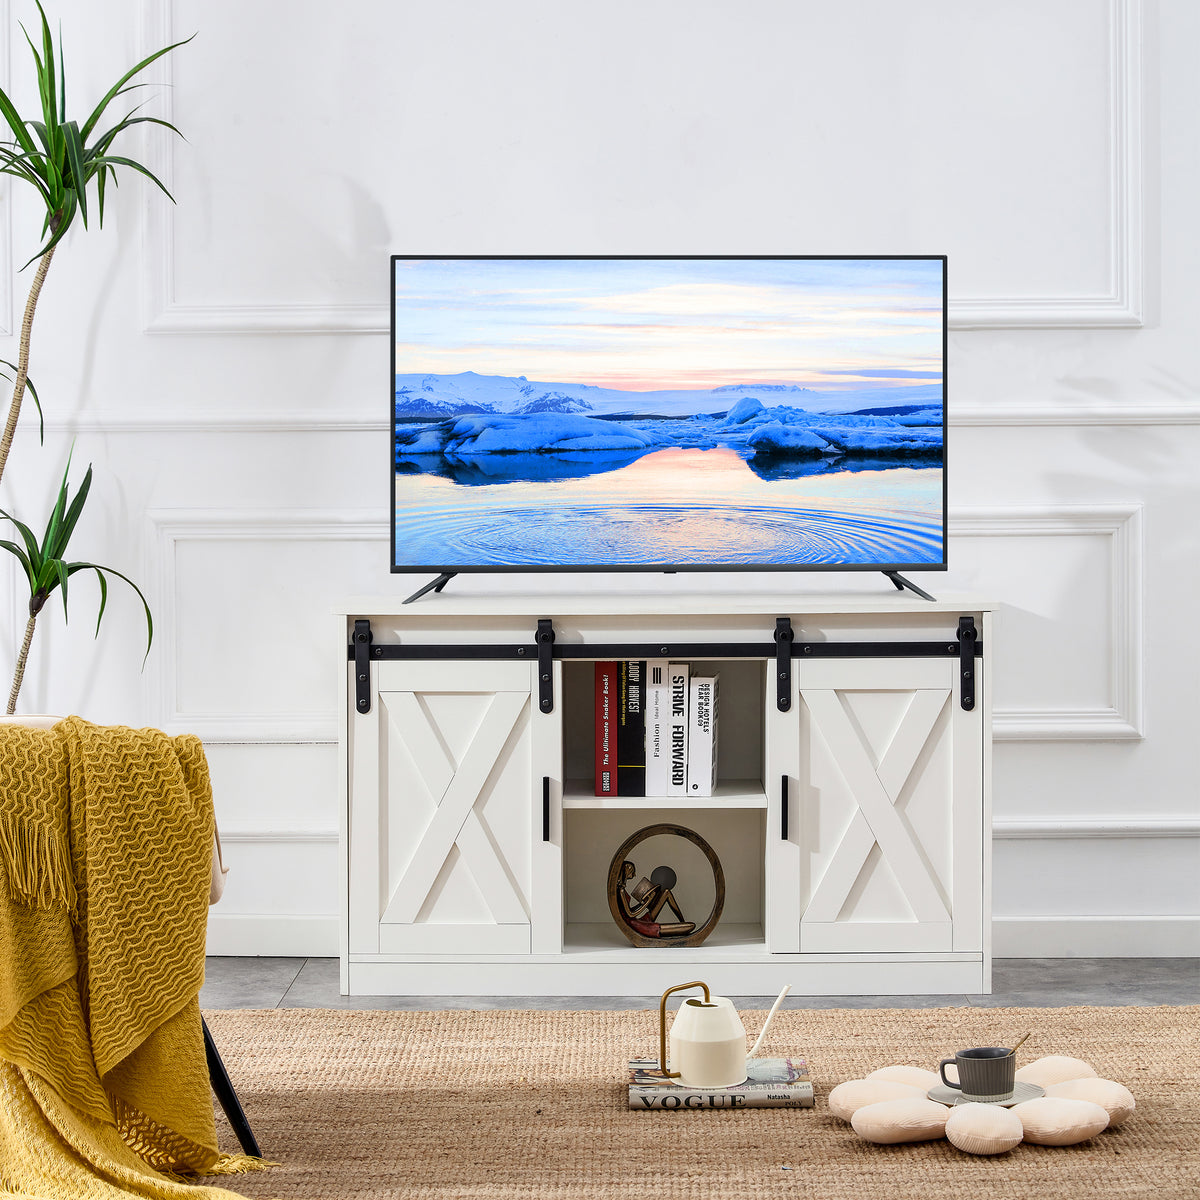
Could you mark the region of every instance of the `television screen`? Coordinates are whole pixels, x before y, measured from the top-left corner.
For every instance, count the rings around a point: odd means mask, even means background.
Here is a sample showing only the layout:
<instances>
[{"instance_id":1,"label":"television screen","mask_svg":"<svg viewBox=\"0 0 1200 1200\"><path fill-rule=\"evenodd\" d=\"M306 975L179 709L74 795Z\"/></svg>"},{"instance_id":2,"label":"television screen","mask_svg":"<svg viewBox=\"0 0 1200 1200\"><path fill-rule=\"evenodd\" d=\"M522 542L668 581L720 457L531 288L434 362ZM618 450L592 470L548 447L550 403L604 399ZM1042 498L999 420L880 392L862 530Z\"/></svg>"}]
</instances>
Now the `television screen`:
<instances>
[{"instance_id":1,"label":"television screen","mask_svg":"<svg viewBox=\"0 0 1200 1200\"><path fill-rule=\"evenodd\" d=\"M945 568L945 472L946 258L939 257L393 257L393 571L525 570L934 569Z\"/></svg>"}]
</instances>

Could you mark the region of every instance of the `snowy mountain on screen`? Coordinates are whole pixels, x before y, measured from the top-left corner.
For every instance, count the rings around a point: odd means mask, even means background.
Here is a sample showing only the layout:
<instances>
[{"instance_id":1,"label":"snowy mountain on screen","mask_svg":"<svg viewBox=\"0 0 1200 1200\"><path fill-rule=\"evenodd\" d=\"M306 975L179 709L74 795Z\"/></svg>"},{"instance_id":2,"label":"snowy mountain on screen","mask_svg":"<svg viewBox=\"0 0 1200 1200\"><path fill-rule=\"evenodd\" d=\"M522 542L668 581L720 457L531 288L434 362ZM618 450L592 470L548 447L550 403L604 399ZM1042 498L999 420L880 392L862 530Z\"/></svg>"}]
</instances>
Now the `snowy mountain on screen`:
<instances>
[{"instance_id":1,"label":"snowy mountain on screen","mask_svg":"<svg viewBox=\"0 0 1200 1200\"><path fill-rule=\"evenodd\" d=\"M872 388L874 405L849 411L827 407L831 395L793 385L723 387L709 391L633 392L582 385L533 383L523 377L481 376L470 372L452 376L398 376L394 438L397 470L446 472L461 482L508 477L546 477L548 458L557 457L552 473L563 475L566 460L588 462L576 472L586 474L620 465L658 449L732 449L764 477L817 470L821 462L835 469L868 469L900 461L928 464L941 461L943 434L940 389L926 385L906 389Z\"/></svg>"},{"instance_id":2,"label":"snowy mountain on screen","mask_svg":"<svg viewBox=\"0 0 1200 1200\"><path fill-rule=\"evenodd\" d=\"M849 389L788 384L728 384L713 389L633 391L573 383L531 381L523 376L482 375L470 371L451 375L427 374L396 374L395 381L396 416L400 419L433 419L472 414L519 415L541 413L579 414L600 417L630 416L676 418L696 416L722 417L747 397L767 408L779 407L825 413L845 413L869 409L873 415L905 407L910 414L942 405L942 387L938 383L908 386L884 384Z\"/></svg>"}]
</instances>

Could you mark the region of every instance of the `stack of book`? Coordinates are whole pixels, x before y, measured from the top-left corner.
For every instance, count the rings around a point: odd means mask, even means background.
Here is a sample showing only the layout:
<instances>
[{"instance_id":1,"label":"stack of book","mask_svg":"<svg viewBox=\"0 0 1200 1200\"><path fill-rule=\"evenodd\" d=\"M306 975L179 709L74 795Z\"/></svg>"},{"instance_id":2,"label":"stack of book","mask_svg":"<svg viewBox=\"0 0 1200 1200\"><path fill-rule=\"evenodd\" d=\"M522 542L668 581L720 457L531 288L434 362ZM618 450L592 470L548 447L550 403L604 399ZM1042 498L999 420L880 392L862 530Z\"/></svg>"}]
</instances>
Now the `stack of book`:
<instances>
[{"instance_id":1,"label":"stack of book","mask_svg":"<svg viewBox=\"0 0 1200 1200\"><path fill-rule=\"evenodd\" d=\"M717 771L718 674L692 676L689 665L657 659L597 662L595 666L595 792L596 796L712 797Z\"/></svg>"},{"instance_id":2,"label":"stack of book","mask_svg":"<svg viewBox=\"0 0 1200 1200\"><path fill-rule=\"evenodd\" d=\"M629 1107L635 1109L686 1109L767 1107L812 1108L814 1095L805 1060L801 1058L749 1058L747 1062L748 1079L743 1083L724 1089L706 1089L690 1087L664 1079L656 1059L639 1059L630 1061L628 1079Z\"/></svg>"}]
</instances>

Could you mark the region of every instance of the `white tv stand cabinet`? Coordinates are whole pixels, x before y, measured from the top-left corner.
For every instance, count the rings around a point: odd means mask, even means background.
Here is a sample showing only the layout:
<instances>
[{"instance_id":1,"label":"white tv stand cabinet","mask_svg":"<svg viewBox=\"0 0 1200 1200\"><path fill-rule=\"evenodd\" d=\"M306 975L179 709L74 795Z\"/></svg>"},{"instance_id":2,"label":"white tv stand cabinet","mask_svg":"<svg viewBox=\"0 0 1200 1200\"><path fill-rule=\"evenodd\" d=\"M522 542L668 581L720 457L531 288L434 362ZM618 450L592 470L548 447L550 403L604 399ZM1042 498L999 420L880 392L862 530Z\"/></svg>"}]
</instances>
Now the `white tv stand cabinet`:
<instances>
[{"instance_id":1,"label":"white tv stand cabinet","mask_svg":"<svg viewBox=\"0 0 1200 1200\"><path fill-rule=\"evenodd\" d=\"M338 609L343 667L341 991L353 995L648 995L697 976L725 995L770 995L789 983L795 995L984 993L990 991L990 697L991 613L978 599L923 600L907 593L846 595L583 595L432 597L407 607L395 598L352 599ZM686 661L721 672L718 787L712 799L597 798L592 793L594 660L649 657ZM721 860L727 886L722 920L700 947L633 948L609 915L605 887L611 855L632 832L660 821L685 825L710 842ZM711 897L711 873L678 860L676 897L703 917ZM645 841L645 874L659 849Z\"/></svg>"}]
</instances>

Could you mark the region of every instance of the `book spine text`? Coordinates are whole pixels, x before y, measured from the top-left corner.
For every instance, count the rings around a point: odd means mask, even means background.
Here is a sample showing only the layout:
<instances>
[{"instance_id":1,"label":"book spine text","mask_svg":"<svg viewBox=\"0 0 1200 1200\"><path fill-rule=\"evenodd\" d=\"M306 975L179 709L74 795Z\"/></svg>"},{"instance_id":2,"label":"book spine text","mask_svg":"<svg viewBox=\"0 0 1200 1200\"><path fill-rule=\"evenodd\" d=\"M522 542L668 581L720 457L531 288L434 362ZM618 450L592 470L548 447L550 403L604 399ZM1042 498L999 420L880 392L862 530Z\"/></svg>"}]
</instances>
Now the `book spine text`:
<instances>
[{"instance_id":1,"label":"book spine text","mask_svg":"<svg viewBox=\"0 0 1200 1200\"><path fill-rule=\"evenodd\" d=\"M668 661L664 659L656 659L647 661L645 694L646 698L646 796L667 796L669 772L669 737L668 716L669 708Z\"/></svg>"},{"instance_id":2,"label":"book spine text","mask_svg":"<svg viewBox=\"0 0 1200 1200\"><path fill-rule=\"evenodd\" d=\"M669 664L669 767L667 796L687 796L687 736L688 732L689 664Z\"/></svg>"},{"instance_id":3,"label":"book spine text","mask_svg":"<svg viewBox=\"0 0 1200 1200\"><path fill-rule=\"evenodd\" d=\"M716 778L716 751L718 676L693 676L690 681L688 732L688 795L695 797L712 797Z\"/></svg>"},{"instance_id":4,"label":"book spine text","mask_svg":"<svg viewBox=\"0 0 1200 1200\"><path fill-rule=\"evenodd\" d=\"M617 699L617 664L613 662L596 662L595 667L595 796L608 796L616 794L616 726L614 721Z\"/></svg>"},{"instance_id":5,"label":"book spine text","mask_svg":"<svg viewBox=\"0 0 1200 1200\"><path fill-rule=\"evenodd\" d=\"M617 794L624 796L644 796L646 792L645 689L646 660L629 660L619 663L619 704L617 738Z\"/></svg>"},{"instance_id":6,"label":"book spine text","mask_svg":"<svg viewBox=\"0 0 1200 1200\"><path fill-rule=\"evenodd\" d=\"M667 1110L775 1107L794 1108L813 1108L813 1098L811 1090L790 1089L776 1092L764 1091L754 1093L655 1091L651 1089L630 1089L629 1107L635 1109L663 1109Z\"/></svg>"}]
</instances>

